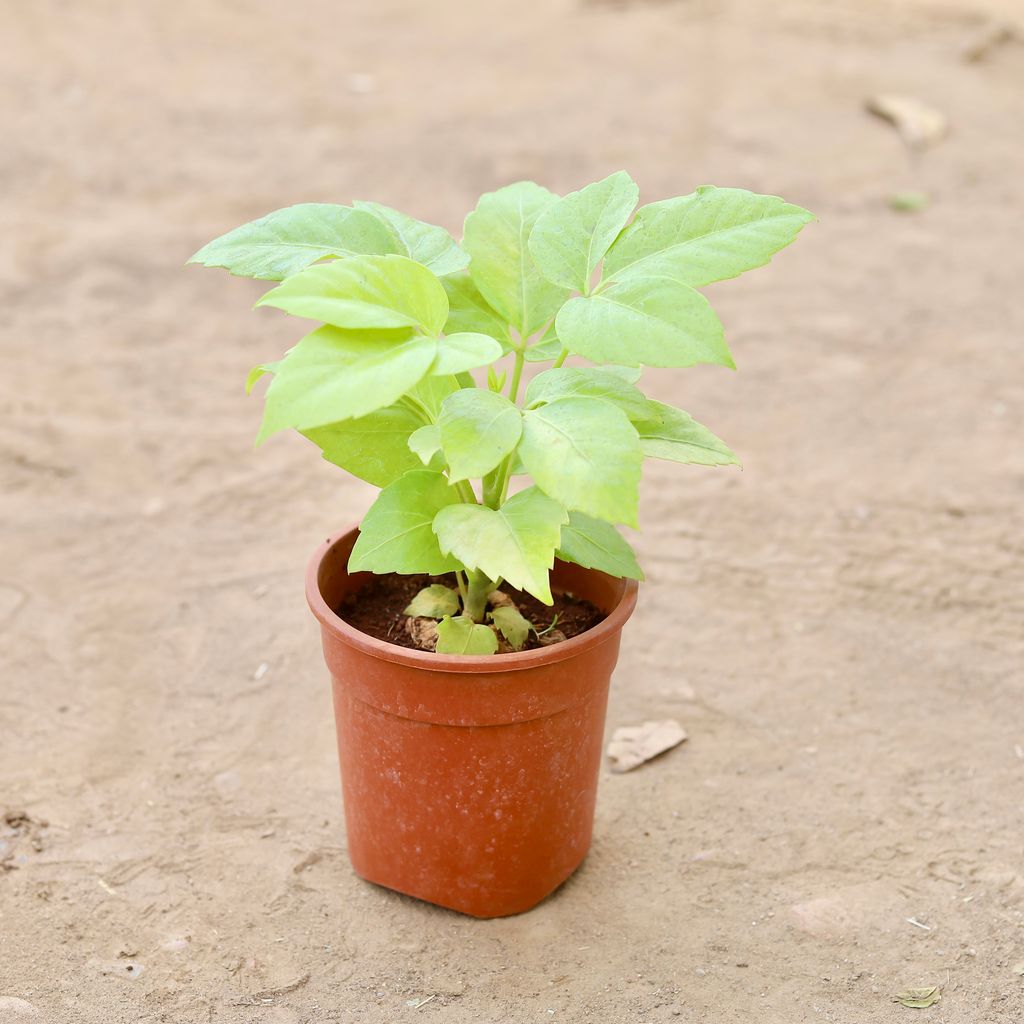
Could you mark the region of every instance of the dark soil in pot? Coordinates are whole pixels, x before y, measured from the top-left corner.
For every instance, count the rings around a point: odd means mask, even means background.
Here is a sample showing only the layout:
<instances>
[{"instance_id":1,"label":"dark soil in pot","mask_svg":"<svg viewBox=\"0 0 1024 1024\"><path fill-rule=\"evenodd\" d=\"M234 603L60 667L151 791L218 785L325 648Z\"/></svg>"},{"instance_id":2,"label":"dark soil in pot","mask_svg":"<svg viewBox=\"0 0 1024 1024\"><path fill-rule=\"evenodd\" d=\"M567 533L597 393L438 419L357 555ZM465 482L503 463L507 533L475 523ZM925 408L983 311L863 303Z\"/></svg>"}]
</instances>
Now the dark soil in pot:
<instances>
[{"instance_id":1,"label":"dark soil in pot","mask_svg":"<svg viewBox=\"0 0 1024 1024\"><path fill-rule=\"evenodd\" d=\"M405 575L380 575L368 579L355 597L349 599L335 610L340 617L361 631L375 638L410 649L419 649L407 631L404 610L419 591L430 584L438 583L454 588L457 584L452 576ZM606 617L604 612L588 601L568 593L553 593L554 605L548 607L529 594L504 586L500 590L511 598L519 610L533 625L537 633L543 634L557 617L555 628L567 640L595 627ZM547 645L535 633L531 633L523 650L537 649Z\"/></svg>"}]
</instances>

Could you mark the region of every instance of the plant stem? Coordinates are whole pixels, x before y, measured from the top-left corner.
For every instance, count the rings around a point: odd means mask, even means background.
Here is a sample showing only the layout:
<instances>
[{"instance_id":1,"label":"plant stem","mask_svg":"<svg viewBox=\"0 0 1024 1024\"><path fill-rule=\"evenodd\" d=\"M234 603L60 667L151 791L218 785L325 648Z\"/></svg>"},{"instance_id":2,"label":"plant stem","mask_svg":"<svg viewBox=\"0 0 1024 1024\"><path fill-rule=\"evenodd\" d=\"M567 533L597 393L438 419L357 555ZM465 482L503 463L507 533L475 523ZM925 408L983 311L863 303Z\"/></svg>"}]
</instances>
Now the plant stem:
<instances>
[{"instance_id":1,"label":"plant stem","mask_svg":"<svg viewBox=\"0 0 1024 1024\"><path fill-rule=\"evenodd\" d=\"M524 349L516 349L513 373L510 385L509 395L510 401L514 404L517 402L519 389L524 365Z\"/></svg>"},{"instance_id":2,"label":"plant stem","mask_svg":"<svg viewBox=\"0 0 1024 1024\"><path fill-rule=\"evenodd\" d=\"M435 422L434 418L430 410L418 399L410 394L405 394L402 400L415 412L424 420L425 424L429 425Z\"/></svg>"},{"instance_id":3,"label":"plant stem","mask_svg":"<svg viewBox=\"0 0 1024 1024\"><path fill-rule=\"evenodd\" d=\"M568 350L563 347L560 354L553 364L553 368L558 368L562 366L566 359L569 353Z\"/></svg>"},{"instance_id":4,"label":"plant stem","mask_svg":"<svg viewBox=\"0 0 1024 1024\"><path fill-rule=\"evenodd\" d=\"M484 621L488 596L494 589L494 583L485 575L477 570L467 570L468 586L468 592L464 599L463 610L464 614L475 622L480 623Z\"/></svg>"},{"instance_id":5,"label":"plant stem","mask_svg":"<svg viewBox=\"0 0 1024 1024\"><path fill-rule=\"evenodd\" d=\"M455 483L454 485L462 501L468 504L478 504L476 495L470 483L464 479Z\"/></svg>"},{"instance_id":6,"label":"plant stem","mask_svg":"<svg viewBox=\"0 0 1024 1024\"><path fill-rule=\"evenodd\" d=\"M468 593L465 575L461 570L456 570L455 575L457 585L462 602L463 608L465 608L468 602Z\"/></svg>"}]
</instances>

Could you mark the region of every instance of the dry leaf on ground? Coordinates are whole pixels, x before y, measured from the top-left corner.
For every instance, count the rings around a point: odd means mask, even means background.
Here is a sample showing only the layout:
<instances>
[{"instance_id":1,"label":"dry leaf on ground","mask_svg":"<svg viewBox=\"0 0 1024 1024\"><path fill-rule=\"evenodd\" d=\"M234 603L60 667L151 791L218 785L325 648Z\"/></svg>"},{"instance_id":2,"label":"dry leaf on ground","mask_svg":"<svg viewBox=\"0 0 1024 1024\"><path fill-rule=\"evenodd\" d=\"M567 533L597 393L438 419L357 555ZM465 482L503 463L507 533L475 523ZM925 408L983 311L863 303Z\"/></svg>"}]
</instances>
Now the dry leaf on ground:
<instances>
[{"instance_id":1,"label":"dry leaf on ground","mask_svg":"<svg viewBox=\"0 0 1024 1024\"><path fill-rule=\"evenodd\" d=\"M895 996L893 1000L909 1008L928 1008L941 999L941 993L938 986L932 986L923 988L909 989Z\"/></svg>"},{"instance_id":2,"label":"dry leaf on ground","mask_svg":"<svg viewBox=\"0 0 1024 1024\"><path fill-rule=\"evenodd\" d=\"M881 94L867 98L865 106L868 111L892 124L908 147L920 150L936 144L946 135L948 128L948 119L942 112L914 97L891 94Z\"/></svg>"},{"instance_id":3,"label":"dry leaf on ground","mask_svg":"<svg viewBox=\"0 0 1024 1024\"><path fill-rule=\"evenodd\" d=\"M612 771L619 773L628 771L672 748L687 739L687 734L678 721L670 720L648 721L639 726L627 726L616 729L608 746L607 753L612 763Z\"/></svg>"}]
</instances>

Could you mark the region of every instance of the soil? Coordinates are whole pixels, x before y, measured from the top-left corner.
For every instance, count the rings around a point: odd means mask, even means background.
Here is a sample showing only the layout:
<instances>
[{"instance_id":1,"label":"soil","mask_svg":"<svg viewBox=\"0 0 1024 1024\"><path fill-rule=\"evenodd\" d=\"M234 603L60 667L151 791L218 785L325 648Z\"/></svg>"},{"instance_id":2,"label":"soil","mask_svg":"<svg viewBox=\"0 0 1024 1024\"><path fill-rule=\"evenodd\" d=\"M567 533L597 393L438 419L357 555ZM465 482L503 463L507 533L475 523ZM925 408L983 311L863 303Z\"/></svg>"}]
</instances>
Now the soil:
<instances>
[{"instance_id":1,"label":"soil","mask_svg":"<svg viewBox=\"0 0 1024 1024\"><path fill-rule=\"evenodd\" d=\"M1011 41L968 59L994 18L1024 18L1019 0L528 0L479 3L42 0L6 4L0 42L0 338L0 822L0 899L0 1021L37 1024L491 1024L499 1021L604 1024L1017 1024L1024 1019L1024 683L1024 304L1020 300L1024 148L1024 43ZM345 476L299 436L277 436L253 451L261 407L242 387L247 370L292 346L303 326L272 310L249 311L266 286L182 263L206 239L290 202L376 199L456 230L478 194L524 176L563 192L626 166L649 202L710 181L781 194L818 214L796 245L760 270L710 289L740 370L645 371L643 386L709 426L743 457L743 471L648 463L635 546L646 575L613 681L607 729L674 717L688 730L688 742L623 776L602 769L593 849L578 875L531 914L500 921L472 921L359 882L347 864L328 676L302 590L305 561L325 536L357 523L376 491ZM950 117L948 137L916 155L864 102L887 92L913 95ZM897 992L940 984L941 1002L917 1011L892 1001ZM916 213L892 210L889 197L916 191L930 198Z\"/></svg>"},{"instance_id":2,"label":"soil","mask_svg":"<svg viewBox=\"0 0 1024 1024\"><path fill-rule=\"evenodd\" d=\"M451 576L408 575L371 576L357 595L336 611L340 617L370 636L407 648L419 649L406 629L407 617L404 610L418 591L435 582L456 589L455 579ZM523 649L530 650L546 646L537 633L549 635L555 632L553 624L564 639L570 639L597 625L605 618L604 613L589 602L568 593L553 592L554 604L550 607L528 594L503 586L499 591L510 597L518 609L534 626Z\"/></svg>"}]
</instances>

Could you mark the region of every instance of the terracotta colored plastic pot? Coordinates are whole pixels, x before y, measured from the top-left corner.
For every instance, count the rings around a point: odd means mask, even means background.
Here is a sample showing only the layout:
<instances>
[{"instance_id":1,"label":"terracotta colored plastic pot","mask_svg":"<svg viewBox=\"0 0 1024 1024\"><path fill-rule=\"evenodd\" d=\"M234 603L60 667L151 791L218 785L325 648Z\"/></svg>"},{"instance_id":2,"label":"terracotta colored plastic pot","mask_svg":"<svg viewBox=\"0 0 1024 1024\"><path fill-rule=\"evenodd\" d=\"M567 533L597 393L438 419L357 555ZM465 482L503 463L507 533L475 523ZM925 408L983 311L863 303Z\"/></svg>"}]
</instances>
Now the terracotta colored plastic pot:
<instances>
[{"instance_id":1,"label":"terracotta colored plastic pot","mask_svg":"<svg viewBox=\"0 0 1024 1024\"><path fill-rule=\"evenodd\" d=\"M538 650L491 656L452 656L410 650L370 637L339 618L334 611L367 580L368 573L347 573L347 560L359 531L354 529L330 539L314 554L307 575L307 599L321 626L324 654L331 674L350 859L357 874L372 882L479 918L510 915L532 908L560 885L579 866L590 846L609 682L617 659L621 629L635 607L638 584L559 562L552 575L553 587L586 598L609 614L598 626L572 639Z\"/></svg>"}]
</instances>

